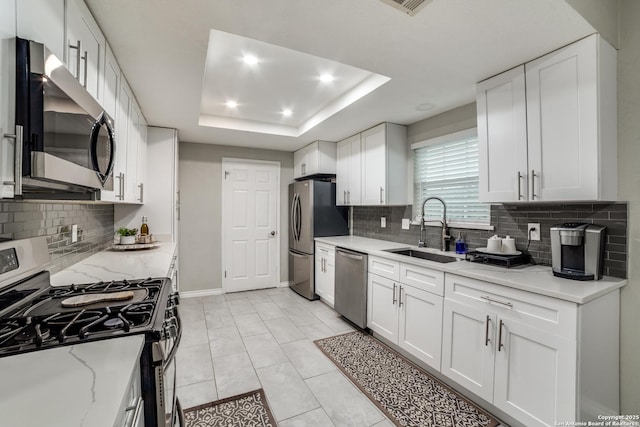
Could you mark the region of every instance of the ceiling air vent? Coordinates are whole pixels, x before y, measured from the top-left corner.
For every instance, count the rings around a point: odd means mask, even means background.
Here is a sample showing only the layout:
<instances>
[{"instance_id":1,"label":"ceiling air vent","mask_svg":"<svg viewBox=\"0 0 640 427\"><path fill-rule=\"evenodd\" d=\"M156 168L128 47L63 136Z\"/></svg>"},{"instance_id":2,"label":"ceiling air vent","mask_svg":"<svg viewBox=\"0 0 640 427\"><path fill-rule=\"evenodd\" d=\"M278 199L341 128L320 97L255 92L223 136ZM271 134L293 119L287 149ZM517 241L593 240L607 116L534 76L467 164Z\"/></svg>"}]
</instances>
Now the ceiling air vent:
<instances>
[{"instance_id":1,"label":"ceiling air vent","mask_svg":"<svg viewBox=\"0 0 640 427\"><path fill-rule=\"evenodd\" d=\"M430 0L380 0L385 3L390 5L398 9L411 16L413 16L426 5L432 1Z\"/></svg>"}]
</instances>

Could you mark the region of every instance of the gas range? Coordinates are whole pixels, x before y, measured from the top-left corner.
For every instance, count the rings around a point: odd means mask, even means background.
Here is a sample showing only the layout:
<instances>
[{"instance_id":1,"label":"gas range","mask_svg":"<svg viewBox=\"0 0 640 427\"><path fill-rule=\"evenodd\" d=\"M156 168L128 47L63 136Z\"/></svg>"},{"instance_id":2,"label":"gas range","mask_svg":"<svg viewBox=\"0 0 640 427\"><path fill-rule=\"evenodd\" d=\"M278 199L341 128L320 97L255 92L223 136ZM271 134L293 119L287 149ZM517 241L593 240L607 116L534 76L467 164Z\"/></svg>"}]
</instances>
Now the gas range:
<instances>
[{"instance_id":1,"label":"gas range","mask_svg":"<svg viewBox=\"0 0 640 427\"><path fill-rule=\"evenodd\" d=\"M176 396L176 368L175 357L182 333L178 307L179 302L178 295L173 293L171 280L167 278L146 278L76 284L52 287L50 283L50 274L46 269L49 263L48 247L44 237L0 243L0 358L63 346L140 334L144 335L145 342L140 359L140 367L145 426L172 427L176 424L184 425L179 402Z\"/></svg>"},{"instance_id":2,"label":"gas range","mask_svg":"<svg viewBox=\"0 0 640 427\"><path fill-rule=\"evenodd\" d=\"M164 331L163 324L171 311L155 310L162 300L175 305L175 296L166 295L172 287L168 278L156 278L77 284L61 287L49 287L49 273L45 271L0 292L0 312L6 312L0 319L0 357L8 355L65 345L74 344L85 341L111 338L123 335L139 333L147 334L149 339L160 339ZM132 298L122 301L111 301L90 303L79 307L67 307L63 303L74 297L108 295L129 290Z\"/></svg>"}]
</instances>

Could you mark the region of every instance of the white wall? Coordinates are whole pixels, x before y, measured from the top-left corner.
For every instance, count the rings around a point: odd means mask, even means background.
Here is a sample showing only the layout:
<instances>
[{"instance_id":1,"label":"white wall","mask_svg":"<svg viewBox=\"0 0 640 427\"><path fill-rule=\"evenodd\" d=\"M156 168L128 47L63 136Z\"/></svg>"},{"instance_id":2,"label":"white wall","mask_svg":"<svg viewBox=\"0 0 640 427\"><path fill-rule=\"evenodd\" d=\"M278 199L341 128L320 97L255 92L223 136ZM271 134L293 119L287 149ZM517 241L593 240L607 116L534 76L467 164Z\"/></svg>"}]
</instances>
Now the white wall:
<instances>
[{"instance_id":1,"label":"white wall","mask_svg":"<svg viewBox=\"0 0 640 427\"><path fill-rule=\"evenodd\" d=\"M287 224L288 186L293 180L293 153L289 152L179 142L179 181L181 209L179 227L180 281L181 291L207 290L221 288L221 223L222 219L221 200L222 183L221 178L222 170L221 165L222 157L258 160L279 161L281 166L280 225L280 281L288 281L288 228Z\"/></svg>"}]
</instances>

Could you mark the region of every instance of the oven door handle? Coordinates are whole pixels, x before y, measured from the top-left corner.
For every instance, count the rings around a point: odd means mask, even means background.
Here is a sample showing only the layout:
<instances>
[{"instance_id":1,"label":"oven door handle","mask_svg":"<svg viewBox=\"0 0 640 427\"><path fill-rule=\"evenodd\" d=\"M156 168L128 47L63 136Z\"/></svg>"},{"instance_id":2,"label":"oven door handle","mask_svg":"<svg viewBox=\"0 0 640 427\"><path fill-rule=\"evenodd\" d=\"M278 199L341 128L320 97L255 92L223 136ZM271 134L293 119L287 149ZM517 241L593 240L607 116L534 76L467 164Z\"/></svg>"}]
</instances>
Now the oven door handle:
<instances>
[{"instance_id":1,"label":"oven door handle","mask_svg":"<svg viewBox=\"0 0 640 427\"><path fill-rule=\"evenodd\" d=\"M178 349L182 334L182 327L180 319L178 315L175 316L177 327L177 334L174 341L173 345L168 355L163 364L163 369L164 367L165 371L168 366L173 360Z\"/></svg>"}]
</instances>

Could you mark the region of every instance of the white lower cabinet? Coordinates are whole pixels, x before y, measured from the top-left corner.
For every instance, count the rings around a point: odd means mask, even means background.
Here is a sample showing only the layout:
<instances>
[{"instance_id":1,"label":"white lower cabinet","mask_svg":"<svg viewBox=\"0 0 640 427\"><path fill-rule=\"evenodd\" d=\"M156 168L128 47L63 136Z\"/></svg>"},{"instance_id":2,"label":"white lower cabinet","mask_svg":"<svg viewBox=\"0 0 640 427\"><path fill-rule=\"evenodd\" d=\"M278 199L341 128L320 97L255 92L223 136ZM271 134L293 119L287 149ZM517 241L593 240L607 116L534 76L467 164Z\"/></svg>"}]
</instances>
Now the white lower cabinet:
<instances>
[{"instance_id":1,"label":"white lower cabinet","mask_svg":"<svg viewBox=\"0 0 640 427\"><path fill-rule=\"evenodd\" d=\"M577 376L576 305L568 302L510 289L501 292L500 286L447 274L445 293L443 326L442 373L527 426L552 426L556 422L576 419L577 398L576 393Z\"/></svg>"},{"instance_id":2,"label":"white lower cabinet","mask_svg":"<svg viewBox=\"0 0 640 427\"><path fill-rule=\"evenodd\" d=\"M440 369L443 299L441 295L437 295L405 283L375 274L368 273L367 326L378 335L395 344L417 358L438 370Z\"/></svg>"},{"instance_id":3,"label":"white lower cabinet","mask_svg":"<svg viewBox=\"0 0 640 427\"><path fill-rule=\"evenodd\" d=\"M315 264L315 293L325 302L332 307L334 306L335 296L335 246L320 243L316 243Z\"/></svg>"}]
</instances>

